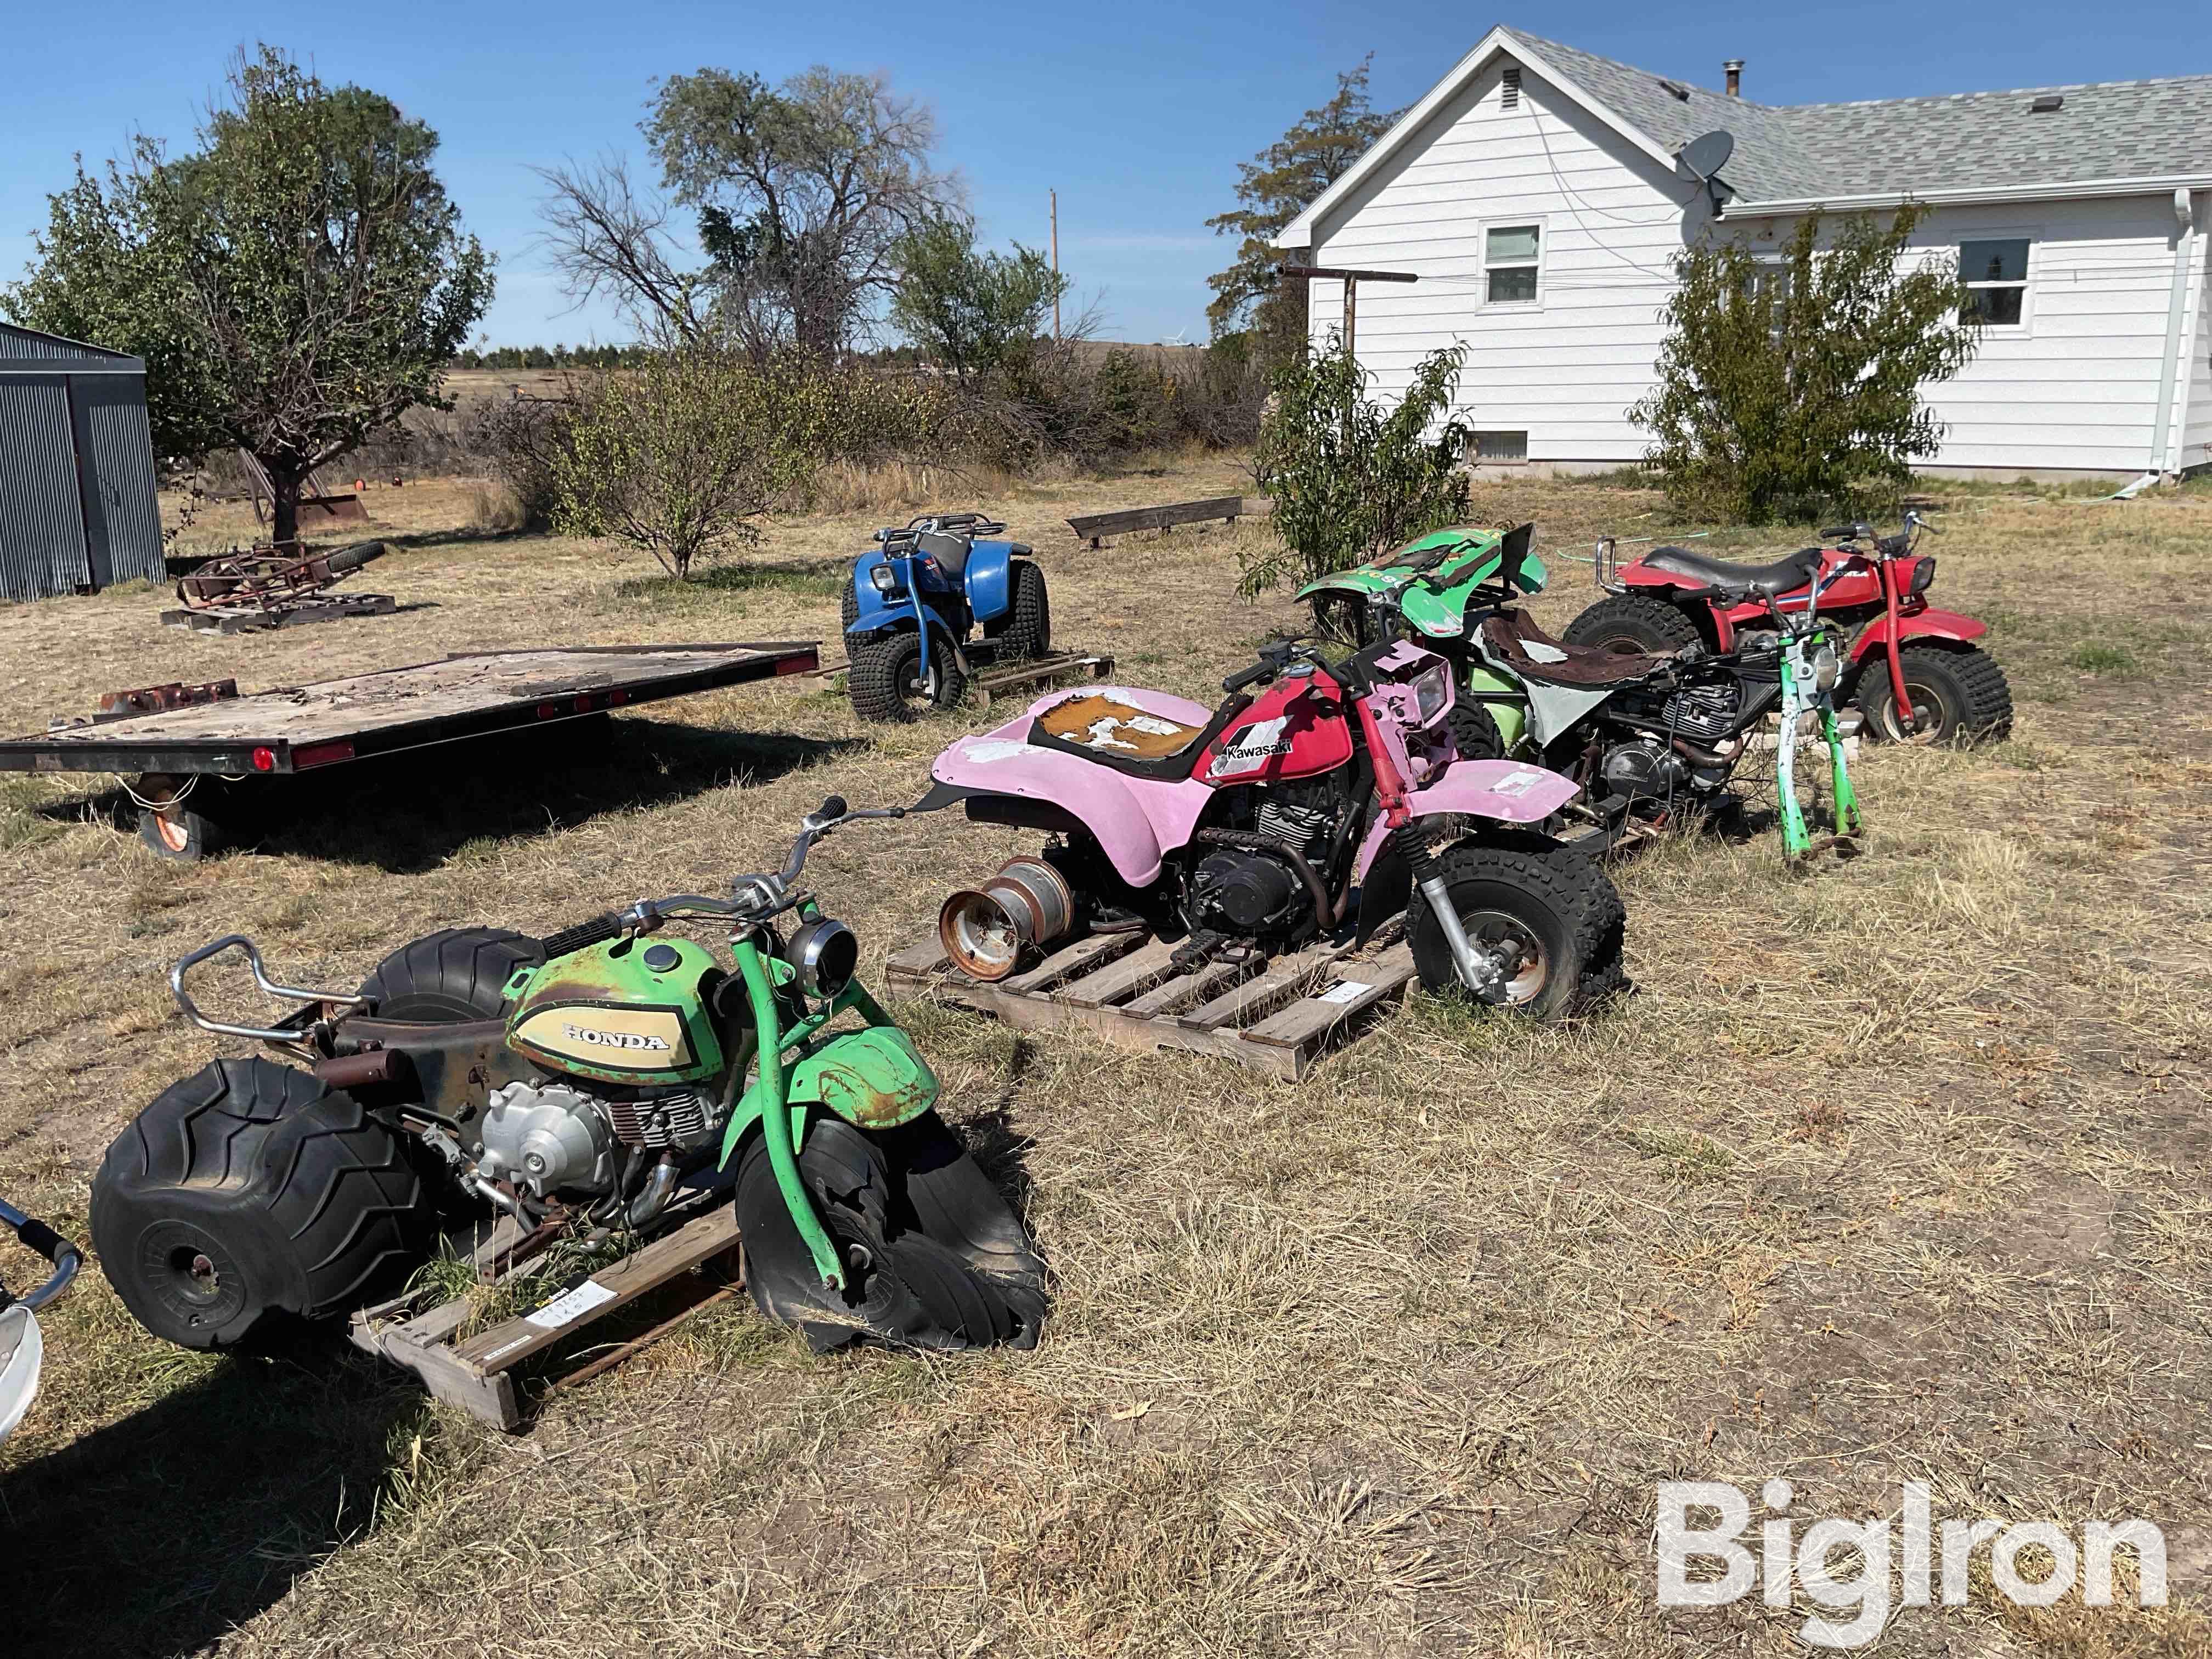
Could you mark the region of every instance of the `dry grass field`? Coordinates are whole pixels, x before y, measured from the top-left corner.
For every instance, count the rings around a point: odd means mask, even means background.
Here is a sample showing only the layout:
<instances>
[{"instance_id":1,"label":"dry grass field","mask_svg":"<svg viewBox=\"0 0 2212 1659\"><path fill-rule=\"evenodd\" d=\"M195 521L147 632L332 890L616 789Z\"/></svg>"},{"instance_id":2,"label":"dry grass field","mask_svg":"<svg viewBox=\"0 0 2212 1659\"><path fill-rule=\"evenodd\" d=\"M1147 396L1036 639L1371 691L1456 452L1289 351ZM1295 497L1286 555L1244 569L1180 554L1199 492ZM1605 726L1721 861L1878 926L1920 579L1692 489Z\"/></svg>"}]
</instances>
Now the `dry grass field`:
<instances>
[{"instance_id":1,"label":"dry grass field","mask_svg":"<svg viewBox=\"0 0 2212 1659\"><path fill-rule=\"evenodd\" d=\"M1964 486L1951 490L1936 600L1988 617L2021 704L2014 740L1984 752L1865 751L1866 854L1790 877L1772 840L1664 843L1620 870L1635 994L1573 1028L1536 1030L1419 1000L1298 1087L1216 1063L1021 1036L928 1004L903 1011L947 1085L947 1111L1025 1210L1056 1274L1054 1311L1034 1353L817 1359L742 1304L714 1311L604 1378L544 1396L529 1433L505 1438L430 1407L394 1373L331 1345L243 1359L191 1356L141 1334L94 1270L48 1317L48 1391L0 1457L0 1558L14 1565L1 1644L40 1655L453 1655L1326 1656L1786 1654L1811 1603L1669 1612L1656 1605L1650 1533L1659 1480L1792 1480L1796 1516L1893 1515L1901 1480L1928 1481L1939 1517L2152 1519L2166 1530L2175 1598L2164 1609L2012 1607L1978 1556L1966 1606L1899 1610L1882 1655L2212 1654L2212 1202L2205 1180L2212 1028L2212 497L2192 493L2127 503ZM351 982L408 936L471 921L544 930L638 895L693 890L769 860L823 794L909 800L958 721L864 728L836 691L800 680L663 704L619 721L612 755L573 765L555 748L468 752L307 800L254 849L195 867L159 862L125 832L105 779L0 781L0 1192L82 1236L90 1172L129 1115L215 1046L173 1014L161 975L180 952L227 930L250 932L292 982ZM682 592L583 544L465 534L465 483L370 492L396 551L355 584L400 597L398 616L226 641L160 629L161 594L122 592L0 611L0 728L32 731L106 688L234 674L247 690L504 644L834 636L836 573L876 520L866 513L775 523L752 564ZM1237 490L1231 462L1002 493L988 502L1042 551L1061 639L1116 653L1123 677L1201 697L1292 611L1235 599L1236 555L1263 526L1076 549L1066 514ZM941 816L854 830L819 851L809 875L880 957L919 936L954 881L989 869L1024 838ZM1650 534L1656 497L1601 484L1484 485L1480 515L1538 518L1557 586L1535 608L1556 629L1589 598L1578 553L1602 530Z\"/></svg>"}]
</instances>

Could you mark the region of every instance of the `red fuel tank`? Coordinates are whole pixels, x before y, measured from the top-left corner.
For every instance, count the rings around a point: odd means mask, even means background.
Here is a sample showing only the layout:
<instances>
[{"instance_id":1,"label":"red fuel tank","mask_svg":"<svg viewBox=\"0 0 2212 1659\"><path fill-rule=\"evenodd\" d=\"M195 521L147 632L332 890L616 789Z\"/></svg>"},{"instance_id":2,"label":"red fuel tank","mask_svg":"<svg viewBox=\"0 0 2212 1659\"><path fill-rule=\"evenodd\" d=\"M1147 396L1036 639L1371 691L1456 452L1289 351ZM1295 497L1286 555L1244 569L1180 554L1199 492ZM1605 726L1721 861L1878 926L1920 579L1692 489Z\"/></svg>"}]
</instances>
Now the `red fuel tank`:
<instances>
[{"instance_id":1,"label":"red fuel tank","mask_svg":"<svg viewBox=\"0 0 2212 1659\"><path fill-rule=\"evenodd\" d=\"M1218 736L1199 759L1192 775L1213 787L1274 781L1322 775L1350 762L1353 753L1349 711L1340 686L1318 671L1310 676L1281 678Z\"/></svg>"}]
</instances>

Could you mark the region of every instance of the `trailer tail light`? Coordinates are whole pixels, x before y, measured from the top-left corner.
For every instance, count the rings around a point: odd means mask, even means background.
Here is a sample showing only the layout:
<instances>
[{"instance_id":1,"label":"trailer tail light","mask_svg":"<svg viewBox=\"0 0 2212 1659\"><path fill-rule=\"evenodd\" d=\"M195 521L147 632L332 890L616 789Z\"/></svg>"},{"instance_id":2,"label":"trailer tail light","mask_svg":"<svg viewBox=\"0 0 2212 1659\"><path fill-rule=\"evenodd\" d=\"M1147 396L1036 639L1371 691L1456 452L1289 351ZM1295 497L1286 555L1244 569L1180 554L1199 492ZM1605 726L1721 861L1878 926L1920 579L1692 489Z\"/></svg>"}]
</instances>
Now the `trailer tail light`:
<instances>
[{"instance_id":1,"label":"trailer tail light","mask_svg":"<svg viewBox=\"0 0 2212 1659\"><path fill-rule=\"evenodd\" d=\"M261 772L273 771L276 764L276 757L274 750L267 747L258 747L252 750L251 761L253 769Z\"/></svg>"},{"instance_id":2,"label":"trailer tail light","mask_svg":"<svg viewBox=\"0 0 2212 1659\"><path fill-rule=\"evenodd\" d=\"M295 770L352 760L356 757L356 748L351 741L339 740L301 747L294 751L293 761Z\"/></svg>"},{"instance_id":3,"label":"trailer tail light","mask_svg":"<svg viewBox=\"0 0 2212 1659\"><path fill-rule=\"evenodd\" d=\"M558 717L561 712L559 705L548 702L538 703L535 711L537 719L550 720Z\"/></svg>"},{"instance_id":4,"label":"trailer tail light","mask_svg":"<svg viewBox=\"0 0 2212 1659\"><path fill-rule=\"evenodd\" d=\"M1933 556L1923 556L1919 558L1910 582L1909 592L1915 595L1922 594L1931 586L1936 574L1936 561Z\"/></svg>"}]
</instances>

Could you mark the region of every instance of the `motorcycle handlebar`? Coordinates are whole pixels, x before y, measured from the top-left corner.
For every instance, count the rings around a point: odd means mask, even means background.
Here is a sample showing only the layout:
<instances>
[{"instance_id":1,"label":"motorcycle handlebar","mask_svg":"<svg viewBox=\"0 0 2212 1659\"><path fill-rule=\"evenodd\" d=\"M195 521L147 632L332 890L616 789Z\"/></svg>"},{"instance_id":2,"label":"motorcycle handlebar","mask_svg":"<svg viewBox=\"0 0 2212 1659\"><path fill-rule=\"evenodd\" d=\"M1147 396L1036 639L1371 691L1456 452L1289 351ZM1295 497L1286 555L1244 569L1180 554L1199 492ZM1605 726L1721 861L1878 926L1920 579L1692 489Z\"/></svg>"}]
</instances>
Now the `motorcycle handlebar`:
<instances>
[{"instance_id":1,"label":"motorcycle handlebar","mask_svg":"<svg viewBox=\"0 0 2212 1659\"><path fill-rule=\"evenodd\" d=\"M0 1304L21 1306L33 1311L64 1291L82 1267L82 1255L76 1246L46 1224L0 1200L0 1221L14 1230L21 1243L50 1262L56 1270L43 1285L9 1304L0 1295Z\"/></svg>"}]
</instances>

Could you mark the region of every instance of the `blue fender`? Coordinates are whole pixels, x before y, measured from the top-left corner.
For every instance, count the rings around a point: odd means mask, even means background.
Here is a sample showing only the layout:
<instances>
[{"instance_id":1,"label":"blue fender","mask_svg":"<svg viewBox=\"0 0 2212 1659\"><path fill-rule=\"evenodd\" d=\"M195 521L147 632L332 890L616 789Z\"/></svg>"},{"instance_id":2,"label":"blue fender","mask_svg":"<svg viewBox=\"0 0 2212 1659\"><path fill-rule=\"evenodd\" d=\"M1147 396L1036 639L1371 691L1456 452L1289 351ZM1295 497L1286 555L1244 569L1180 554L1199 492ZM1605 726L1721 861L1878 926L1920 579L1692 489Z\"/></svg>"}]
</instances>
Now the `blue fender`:
<instances>
[{"instance_id":1,"label":"blue fender","mask_svg":"<svg viewBox=\"0 0 2212 1659\"><path fill-rule=\"evenodd\" d=\"M996 622L1010 613L1012 604L1010 570L1012 544L1007 541L974 541L966 565L965 585L969 605L978 625Z\"/></svg>"},{"instance_id":2,"label":"blue fender","mask_svg":"<svg viewBox=\"0 0 2212 1659\"><path fill-rule=\"evenodd\" d=\"M902 590L893 597L886 597L873 586L872 571L887 562L880 550L872 550L856 559L851 576L858 602L858 614L848 634L866 635L889 629L913 630L919 627L914 594ZM932 605L932 626L953 633L947 621L945 608L940 605ZM920 598L926 604L948 591L941 582L927 583Z\"/></svg>"}]
</instances>

